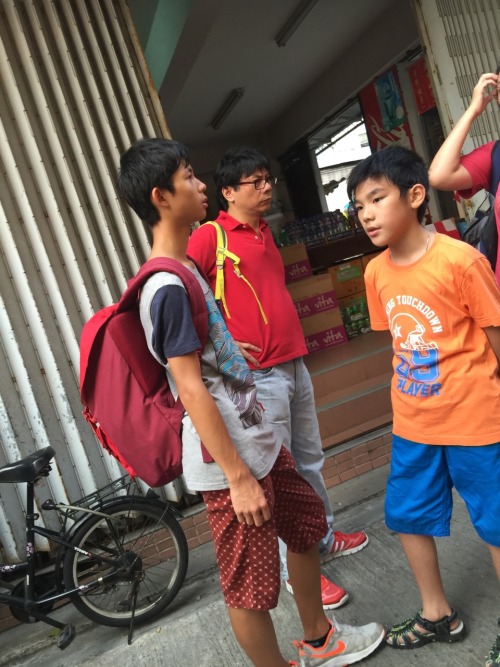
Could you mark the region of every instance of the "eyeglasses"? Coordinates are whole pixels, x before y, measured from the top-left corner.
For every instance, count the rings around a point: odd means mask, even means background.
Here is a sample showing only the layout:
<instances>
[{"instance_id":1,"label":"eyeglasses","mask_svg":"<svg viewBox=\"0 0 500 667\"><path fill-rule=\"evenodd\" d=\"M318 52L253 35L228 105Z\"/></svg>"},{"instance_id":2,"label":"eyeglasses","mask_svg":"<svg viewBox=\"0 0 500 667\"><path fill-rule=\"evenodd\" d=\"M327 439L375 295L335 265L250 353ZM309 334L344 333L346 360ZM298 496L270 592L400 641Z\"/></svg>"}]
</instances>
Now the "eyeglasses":
<instances>
[{"instance_id":1,"label":"eyeglasses","mask_svg":"<svg viewBox=\"0 0 500 667\"><path fill-rule=\"evenodd\" d=\"M246 184L254 186L256 190L260 190L265 188L266 182L272 186L274 186L277 182L277 177L272 177L268 175L264 178L257 179L257 180L242 182L237 183L236 185L246 185Z\"/></svg>"}]
</instances>

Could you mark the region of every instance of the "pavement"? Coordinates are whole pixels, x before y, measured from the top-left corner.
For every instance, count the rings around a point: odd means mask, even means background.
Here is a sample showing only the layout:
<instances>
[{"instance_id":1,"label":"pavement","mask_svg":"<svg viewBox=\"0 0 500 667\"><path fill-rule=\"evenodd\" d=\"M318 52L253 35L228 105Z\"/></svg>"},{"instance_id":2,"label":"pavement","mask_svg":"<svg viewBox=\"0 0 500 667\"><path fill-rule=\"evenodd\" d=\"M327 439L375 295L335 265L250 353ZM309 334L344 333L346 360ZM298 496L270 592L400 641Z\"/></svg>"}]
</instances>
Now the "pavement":
<instances>
[{"instance_id":1,"label":"pavement","mask_svg":"<svg viewBox=\"0 0 500 667\"><path fill-rule=\"evenodd\" d=\"M82 616L70 605L56 611L54 615L76 625L77 637L63 652L57 647L54 629L41 623L18 626L0 634L0 666L47 667L137 667L145 663L150 667L249 667L250 663L237 644L230 628L219 585L212 544L208 544L191 552L188 576L180 593L160 618L135 629L131 645L127 645L127 629L97 626ZM385 466L335 487L330 492L336 515L336 527L345 532L363 529L369 534L370 544L356 555L335 559L322 567L325 573L349 592L350 601L336 612L337 621L357 625L376 620L387 626L412 616L419 607L419 596L397 537L386 529L383 519L384 489L389 469ZM456 496L451 538L437 540L443 579L450 601L458 610L469 631L465 640L454 644L431 644L417 650L400 651L384 646L359 664L368 667L484 667L486 656L498 632L497 619L500 610L498 586L487 548L475 534L462 501ZM283 588L278 607L272 614L283 655L289 660L296 657L291 640L301 638L301 628L293 599Z\"/></svg>"}]
</instances>

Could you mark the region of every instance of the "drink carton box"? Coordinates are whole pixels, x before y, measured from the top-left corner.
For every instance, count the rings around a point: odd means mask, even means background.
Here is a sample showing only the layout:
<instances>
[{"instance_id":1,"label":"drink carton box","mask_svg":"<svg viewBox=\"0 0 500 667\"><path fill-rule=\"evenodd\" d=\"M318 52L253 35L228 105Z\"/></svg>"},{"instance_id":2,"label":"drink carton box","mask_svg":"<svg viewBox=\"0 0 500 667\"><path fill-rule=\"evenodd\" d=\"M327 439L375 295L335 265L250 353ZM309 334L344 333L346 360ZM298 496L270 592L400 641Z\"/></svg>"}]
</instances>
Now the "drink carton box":
<instances>
[{"instance_id":1,"label":"drink carton box","mask_svg":"<svg viewBox=\"0 0 500 667\"><path fill-rule=\"evenodd\" d=\"M308 277L312 275L312 268L307 253L306 246L302 243L298 243L290 246L284 246L279 249L283 262L285 270L285 282L288 283Z\"/></svg>"},{"instance_id":2,"label":"drink carton box","mask_svg":"<svg viewBox=\"0 0 500 667\"><path fill-rule=\"evenodd\" d=\"M302 318L301 324L305 337L308 350L310 353L332 348L349 341L342 320L339 308L333 308L325 312Z\"/></svg>"},{"instance_id":3,"label":"drink carton box","mask_svg":"<svg viewBox=\"0 0 500 667\"><path fill-rule=\"evenodd\" d=\"M363 269L363 273L365 271L366 267L370 261L382 253L380 252L374 252L376 253L372 253L362 256L361 261Z\"/></svg>"},{"instance_id":4,"label":"drink carton box","mask_svg":"<svg viewBox=\"0 0 500 667\"><path fill-rule=\"evenodd\" d=\"M333 308L338 308L338 301L335 293L332 287L330 276L326 273L293 282L288 284L287 287L300 319L301 318L327 311Z\"/></svg>"},{"instance_id":5,"label":"drink carton box","mask_svg":"<svg viewBox=\"0 0 500 667\"><path fill-rule=\"evenodd\" d=\"M367 302L365 291L339 300L339 304L343 322L349 339L351 339L363 333L371 331Z\"/></svg>"},{"instance_id":6,"label":"drink carton box","mask_svg":"<svg viewBox=\"0 0 500 667\"><path fill-rule=\"evenodd\" d=\"M363 267L360 259L354 259L334 266L327 269L332 281L332 285L338 299L344 298L351 295L365 291L363 272Z\"/></svg>"}]
</instances>

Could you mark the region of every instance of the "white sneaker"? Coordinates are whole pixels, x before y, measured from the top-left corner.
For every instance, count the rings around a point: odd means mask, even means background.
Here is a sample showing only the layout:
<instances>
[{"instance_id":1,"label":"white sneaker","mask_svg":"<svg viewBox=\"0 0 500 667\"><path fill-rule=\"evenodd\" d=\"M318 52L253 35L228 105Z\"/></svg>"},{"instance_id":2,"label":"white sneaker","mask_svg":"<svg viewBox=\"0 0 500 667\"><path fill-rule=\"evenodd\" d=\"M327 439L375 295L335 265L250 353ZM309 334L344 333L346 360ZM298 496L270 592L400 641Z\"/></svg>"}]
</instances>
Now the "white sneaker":
<instances>
[{"instance_id":1,"label":"white sneaker","mask_svg":"<svg viewBox=\"0 0 500 667\"><path fill-rule=\"evenodd\" d=\"M378 647L385 637L385 630L383 626L377 623L372 623L359 627L340 624L332 616L332 626L325 643L322 647L315 648L303 641L295 641L294 645L298 650L301 667L342 667L356 663L371 654Z\"/></svg>"}]
</instances>

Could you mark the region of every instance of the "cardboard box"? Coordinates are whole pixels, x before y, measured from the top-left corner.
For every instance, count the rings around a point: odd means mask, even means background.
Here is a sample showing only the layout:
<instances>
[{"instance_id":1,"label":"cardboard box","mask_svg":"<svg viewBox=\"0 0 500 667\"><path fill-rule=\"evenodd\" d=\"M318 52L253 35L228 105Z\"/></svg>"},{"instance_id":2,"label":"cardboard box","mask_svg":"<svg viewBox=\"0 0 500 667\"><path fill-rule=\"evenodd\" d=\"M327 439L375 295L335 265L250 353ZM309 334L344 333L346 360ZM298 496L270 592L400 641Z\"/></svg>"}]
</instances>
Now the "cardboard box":
<instances>
[{"instance_id":1,"label":"cardboard box","mask_svg":"<svg viewBox=\"0 0 500 667\"><path fill-rule=\"evenodd\" d=\"M331 278L327 273L293 282L287 285L288 290L291 296L300 319L302 318L327 311L333 308L338 308L338 301L335 293L332 287Z\"/></svg>"},{"instance_id":2,"label":"cardboard box","mask_svg":"<svg viewBox=\"0 0 500 667\"><path fill-rule=\"evenodd\" d=\"M362 292L339 300L339 304L342 318L348 338L351 339L363 333L371 331L370 322L366 297L366 293Z\"/></svg>"},{"instance_id":3,"label":"cardboard box","mask_svg":"<svg viewBox=\"0 0 500 667\"><path fill-rule=\"evenodd\" d=\"M367 302L366 291L364 291L344 298L339 299L339 307L342 315L346 312L346 317L353 314L357 311L361 310L362 311L368 310Z\"/></svg>"},{"instance_id":4,"label":"cardboard box","mask_svg":"<svg viewBox=\"0 0 500 667\"><path fill-rule=\"evenodd\" d=\"M344 298L351 295L365 291L362 263L360 259L355 259L334 266L329 268L328 271L332 281L332 285L338 299Z\"/></svg>"},{"instance_id":5,"label":"cardboard box","mask_svg":"<svg viewBox=\"0 0 500 667\"><path fill-rule=\"evenodd\" d=\"M301 319L301 324L305 337L306 343L309 353L311 353L332 348L349 341L342 320L339 308L333 308L326 312L309 316Z\"/></svg>"},{"instance_id":6,"label":"cardboard box","mask_svg":"<svg viewBox=\"0 0 500 667\"><path fill-rule=\"evenodd\" d=\"M308 277L312 275L312 268L307 253L306 246L302 243L292 245L279 248L285 270L285 282L288 283Z\"/></svg>"},{"instance_id":7,"label":"cardboard box","mask_svg":"<svg viewBox=\"0 0 500 667\"><path fill-rule=\"evenodd\" d=\"M363 269L363 274L366 268L366 267L370 261L382 253L380 252L374 252L376 253L371 253L367 255L362 256L361 261Z\"/></svg>"},{"instance_id":8,"label":"cardboard box","mask_svg":"<svg viewBox=\"0 0 500 667\"><path fill-rule=\"evenodd\" d=\"M460 234L455 222L454 218L450 218L438 221L429 225L426 225L426 229L431 231L435 230L436 232L445 234L453 238L460 239Z\"/></svg>"}]
</instances>

